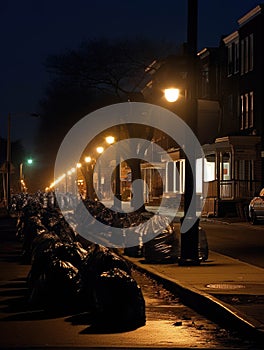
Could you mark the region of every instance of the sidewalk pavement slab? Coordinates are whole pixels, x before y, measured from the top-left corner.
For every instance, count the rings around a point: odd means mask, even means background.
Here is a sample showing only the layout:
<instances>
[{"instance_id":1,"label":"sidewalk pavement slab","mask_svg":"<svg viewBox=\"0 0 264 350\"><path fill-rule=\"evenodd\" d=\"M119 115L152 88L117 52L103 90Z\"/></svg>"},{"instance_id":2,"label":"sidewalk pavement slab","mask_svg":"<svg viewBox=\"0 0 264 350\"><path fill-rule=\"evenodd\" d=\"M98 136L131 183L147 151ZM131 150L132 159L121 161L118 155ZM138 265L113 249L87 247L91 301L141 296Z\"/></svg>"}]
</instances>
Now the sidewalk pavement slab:
<instances>
[{"instance_id":1,"label":"sidewalk pavement slab","mask_svg":"<svg viewBox=\"0 0 264 350\"><path fill-rule=\"evenodd\" d=\"M176 292L181 297L182 301L199 312L207 316L217 323L232 327L264 340L264 269L240 261L212 251L210 251L209 258L206 262L202 262L199 266L181 266L176 263L162 264L146 262L143 257L131 257L124 255L125 259L129 261L137 268L149 274L161 282L169 289Z\"/></svg>"}]
</instances>

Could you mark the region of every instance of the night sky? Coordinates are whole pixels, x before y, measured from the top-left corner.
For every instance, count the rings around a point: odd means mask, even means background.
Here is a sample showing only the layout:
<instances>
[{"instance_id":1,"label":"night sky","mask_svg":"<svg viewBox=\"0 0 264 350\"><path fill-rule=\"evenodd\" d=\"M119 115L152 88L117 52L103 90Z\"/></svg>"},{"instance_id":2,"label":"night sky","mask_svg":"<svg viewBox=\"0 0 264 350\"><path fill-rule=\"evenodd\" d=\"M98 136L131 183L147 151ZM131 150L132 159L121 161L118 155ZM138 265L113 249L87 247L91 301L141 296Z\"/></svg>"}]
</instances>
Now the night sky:
<instances>
[{"instance_id":1,"label":"night sky","mask_svg":"<svg viewBox=\"0 0 264 350\"><path fill-rule=\"evenodd\" d=\"M173 42L178 45L186 40L187 16L187 0L111 0L92 1L88 0L9 0L0 2L0 32L1 44L0 64L1 68L0 87L0 108L1 136L6 137L6 122L8 113L13 114L12 121L12 139L21 138L28 151L32 152L32 136L37 125L37 118L28 117L26 113L37 112L37 103L43 96L44 89L49 78L44 68L43 63L48 54L61 53L67 49L76 48L85 40L106 37L115 38L138 37L162 39ZM262 2L254 0L199 0L198 35L198 49L210 46L218 46L221 35L228 34L237 29L237 19ZM26 131L20 131L23 123Z\"/></svg>"}]
</instances>

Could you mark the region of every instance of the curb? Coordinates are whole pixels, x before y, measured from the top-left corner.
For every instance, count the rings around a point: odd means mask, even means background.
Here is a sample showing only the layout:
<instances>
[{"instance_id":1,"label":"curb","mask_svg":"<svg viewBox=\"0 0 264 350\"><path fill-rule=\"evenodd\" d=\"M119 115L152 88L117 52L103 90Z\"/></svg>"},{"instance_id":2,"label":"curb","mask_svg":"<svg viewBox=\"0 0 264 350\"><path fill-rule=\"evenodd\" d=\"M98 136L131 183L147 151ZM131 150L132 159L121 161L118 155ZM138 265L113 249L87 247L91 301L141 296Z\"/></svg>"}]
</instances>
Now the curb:
<instances>
[{"instance_id":1,"label":"curb","mask_svg":"<svg viewBox=\"0 0 264 350\"><path fill-rule=\"evenodd\" d=\"M263 324L252 318L246 315L236 308L228 304L205 292L199 290L189 285L171 278L151 268L151 266L146 267L134 259L123 255L124 259L128 261L138 270L147 274L158 282L162 283L167 289L179 296L184 304L190 307L199 313L204 315L214 322L226 328L227 326L230 328L248 335L258 341L264 341L264 329Z\"/></svg>"}]
</instances>

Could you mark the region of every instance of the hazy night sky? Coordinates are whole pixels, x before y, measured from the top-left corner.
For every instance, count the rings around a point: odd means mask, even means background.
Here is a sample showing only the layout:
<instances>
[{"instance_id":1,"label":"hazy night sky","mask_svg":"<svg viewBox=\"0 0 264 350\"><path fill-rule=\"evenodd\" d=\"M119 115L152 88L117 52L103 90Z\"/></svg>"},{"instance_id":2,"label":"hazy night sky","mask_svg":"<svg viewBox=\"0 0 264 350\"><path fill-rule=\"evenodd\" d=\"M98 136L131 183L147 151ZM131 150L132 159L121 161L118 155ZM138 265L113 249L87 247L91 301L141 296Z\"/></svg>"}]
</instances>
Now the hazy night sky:
<instances>
[{"instance_id":1,"label":"hazy night sky","mask_svg":"<svg viewBox=\"0 0 264 350\"><path fill-rule=\"evenodd\" d=\"M0 114L1 136L6 137L6 123L8 112L12 114L18 113L37 112L37 103L43 96L43 92L48 80L43 64L47 55L62 52L66 49L77 48L83 40L105 37L142 37L162 39L175 42L177 46L186 40L187 14L187 0L165 0L161 1L139 0L103 0L99 1L81 0L9 0L0 2L0 32L1 44L0 65L1 69L0 86ZM221 35L226 35L237 29L237 19L260 3L262 1L248 0L199 0L198 37L198 49L209 46L218 46ZM32 137L30 136L37 124L37 119L30 117L12 117L12 139L21 138L30 152ZM22 133L21 128L23 122L28 131Z\"/></svg>"}]
</instances>

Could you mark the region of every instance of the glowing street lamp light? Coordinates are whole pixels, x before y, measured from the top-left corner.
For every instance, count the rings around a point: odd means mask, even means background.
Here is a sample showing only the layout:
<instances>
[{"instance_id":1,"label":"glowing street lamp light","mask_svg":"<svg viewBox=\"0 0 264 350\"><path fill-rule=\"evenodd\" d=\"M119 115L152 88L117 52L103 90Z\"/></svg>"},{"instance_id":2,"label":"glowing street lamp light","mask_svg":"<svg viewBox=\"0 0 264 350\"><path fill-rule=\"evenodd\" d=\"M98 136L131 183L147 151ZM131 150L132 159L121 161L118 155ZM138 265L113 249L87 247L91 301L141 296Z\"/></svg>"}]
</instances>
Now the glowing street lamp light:
<instances>
[{"instance_id":1,"label":"glowing street lamp light","mask_svg":"<svg viewBox=\"0 0 264 350\"><path fill-rule=\"evenodd\" d=\"M115 137L111 136L107 136L105 139L107 143L111 145L112 144L115 142Z\"/></svg>"},{"instance_id":2,"label":"glowing street lamp light","mask_svg":"<svg viewBox=\"0 0 264 350\"><path fill-rule=\"evenodd\" d=\"M102 154L104 152L104 148L101 146L100 146L96 148L97 153Z\"/></svg>"},{"instance_id":3,"label":"glowing street lamp light","mask_svg":"<svg viewBox=\"0 0 264 350\"><path fill-rule=\"evenodd\" d=\"M165 98L168 102L175 102L177 101L179 97L180 91L178 88L168 88L164 90L164 94Z\"/></svg>"}]
</instances>

